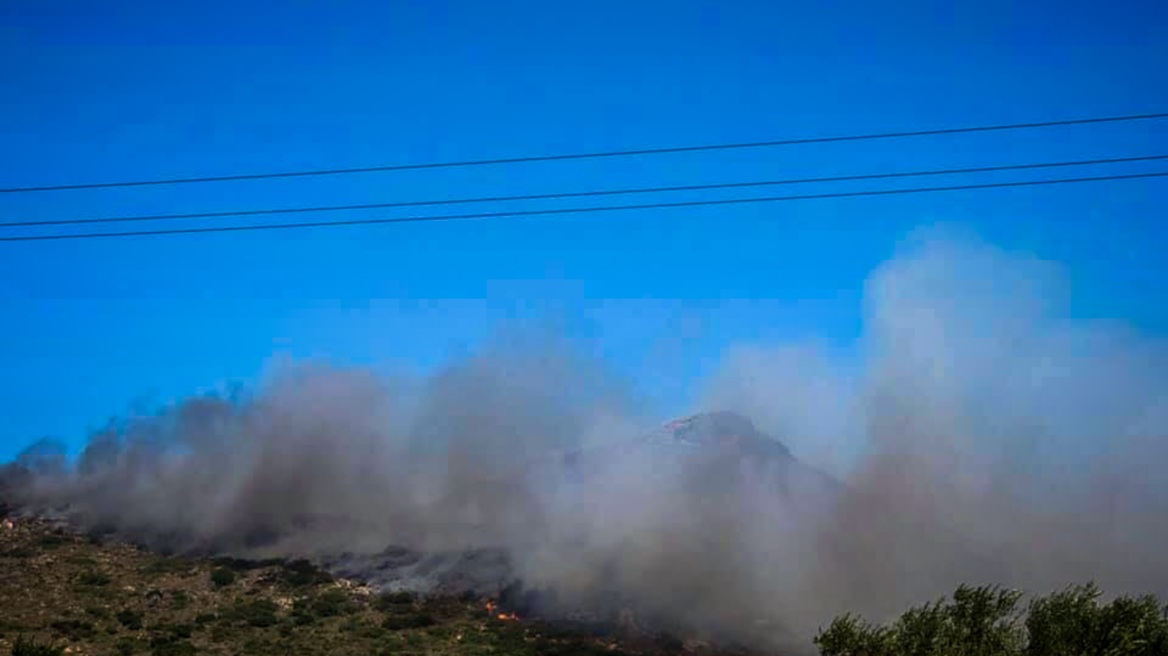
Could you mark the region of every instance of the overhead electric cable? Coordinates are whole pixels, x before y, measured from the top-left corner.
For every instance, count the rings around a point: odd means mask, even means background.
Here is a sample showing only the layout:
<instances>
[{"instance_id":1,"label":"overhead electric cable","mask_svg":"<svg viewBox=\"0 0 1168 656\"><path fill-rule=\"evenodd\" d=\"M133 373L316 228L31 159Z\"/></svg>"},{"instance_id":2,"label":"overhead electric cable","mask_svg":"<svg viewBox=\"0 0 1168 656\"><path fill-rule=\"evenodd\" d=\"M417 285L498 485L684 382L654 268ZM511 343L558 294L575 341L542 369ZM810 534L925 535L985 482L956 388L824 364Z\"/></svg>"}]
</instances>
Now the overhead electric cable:
<instances>
[{"instance_id":1,"label":"overhead electric cable","mask_svg":"<svg viewBox=\"0 0 1168 656\"><path fill-rule=\"evenodd\" d=\"M1148 120L1168 118L1167 113L1158 113L1085 118L1022 123L861 134L779 139L775 140L575 153L405 164L260 173L143 180L135 180L0 188L0 193L20 193L219 182L353 174L365 173L448 168L591 159L772 147L797 145L876 140L1029 129Z\"/></svg>"},{"instance_id":2,"label":"overhead electric cable","mask_svg":"<svg viewBox=\"0 0 1168 656\"><path fill-rule=\"evenodd\" d=\"M983 189L1021 187L1152 178L1168 176L1168 171L1086 177L912 188L875 190L747 198L704 200L628 205L475 213L448 215L359 219L302 223L263 224L94 233L21 235L0 237L0 242L16 242L136 237L141 236L174 235L316 228L486 219L660 209L826 199L883 196Z\"/></svg>"},{"instance_id":3,"label":"overhead electric cable","mask_svg":"<svg viewBox=\"0 0 1168 656\"><path fill-rule=\"evenodd\" d=\"M0 228L28 227L196 219L362 210L465 204L526 201L692 191L702 191L816 183L829 183L1023 170L1155 161L1168 159L1168 154L1067 161L914 171L752 181L568 192L389 202L377 203L201 212L64 219L0 222Z\"/></svg>"}]
</instances>

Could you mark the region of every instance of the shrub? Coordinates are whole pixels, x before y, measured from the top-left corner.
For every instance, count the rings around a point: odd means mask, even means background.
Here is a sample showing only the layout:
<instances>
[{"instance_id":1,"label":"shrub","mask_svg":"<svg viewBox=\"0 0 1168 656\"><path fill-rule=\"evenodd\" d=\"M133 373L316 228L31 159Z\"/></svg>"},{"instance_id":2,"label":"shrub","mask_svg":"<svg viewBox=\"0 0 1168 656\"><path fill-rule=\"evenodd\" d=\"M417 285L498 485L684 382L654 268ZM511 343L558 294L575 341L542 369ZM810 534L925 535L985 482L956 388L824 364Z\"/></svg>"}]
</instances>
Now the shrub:
<instances>
[{"instance_id":1,"label":"shrub","mask_svg":"<svg viewBox=\"0 0 1168 656\"><path fill-rule=\"evenodd\" d=\"M294 606L290 616L292 622L294 626L306 626L315 622L315 617L308 609L306 604L304 607L298 608Z\"/></svg>"},{"instance_id":2,"label":"shrub","mask_svg":"<svg viewBox=\"0 0 1168 656\"><path fill-rule=\"evenodd\" d=\"M50 643L41 644L32 640L27 640L22 636L17 638L12 648L12 656L62 656L64 653L64 648Z\"/></svg>"},{"instance_id":3,"label":"shrub","mask_svg":"<svg viewBox=\"0 0 1168 656\"><path fill-rule=\"evenodd\" d=\"M975 587L961 586L953 595L951 602L926 606L914 615L911 611L900 619L894 628L899 649L906 654L921 655L937 653L959 653L965 656L1008 656L1012 654L1021 654L1025 641L1018 610L1018 603L1022 596L1021 592L994 587Z\"/></svg>"},{"instance_id":4,"label":"shrub","mask_svg":"<svg viewBox=\"0 0 1168 656\"><path fill-rule=\"evenodd\" d=\"M64 558L64 562L72 565L84 567L96 567L98 564L96 560L90 556L80 555L71 555Z\"/></svg>"},{"instance_id":5,"label":"shrub","mask_svg":"<svg viewBox=\"0 0 1168 656\"><path fill-rule=\"evenodd\" d=\"M66 544L68 541L64 535L56 533L44 535L38 539L39 546L47 548L55 548Z\"/></svg>"},{"instance_id":6,"label":"shrub","mask_svg":"<svg viewBox=\"0 0 1168 656\"><path fill-rule=\"evenodd\" d=\"M154 558L149 564L142 568L143 573L152 575L181 574L189 571L191 567L190 563L181 559L162 556Z\"/></svg>"},{"instance_id":7,"label":"shrub","mask_svg":"<svg viewBox=\"0 0 1168 656\"><path fill-rule=\"evenodd\" d=\"M245 640L241 646L241 653L250 656L287 656L289 650L275 641L261 637L252 637Z\"/></svg>"},{"instance_id":8,"label":"shrub","mask_svg":"<svg viewBox=\"0 0 1168 656\"><path fill-rule=\"evenodd\" d=\"M412 614L408 615L392 615L385 617L382 623L382 628L389 631L398 631L410 629L425 628L436 624L435 618L428 614Z\"/></svg>"},{"instance_id":9,"label":"shrub","mask_svg":"<svg viewBox=\"0 0 1168 656\"><path fill-rule=\"evenodd\" d=\"M94 626L91 622L76 620L58 620L52 622L50 626L53 630L72 641L77 641L92 638L96 633Z\"/></svg>"},{"instance_id":10,"label":"shrub","mask_svg":"<svg viewBox=\"0 0 1168 656\"><path fill-rule=\"evenodd\" d=\"M1026 623L1029 638L1028 653L1034 656L1061 654L1072 656L1089 653L1095 640L1099 611L1097 601L1101 593L1094 583L1072 587L1035 600L1031 603Z\"/></svg>"},{"instance_id":11,"label":"shrub","mask_svg":"<svg viewBox=\"0 0 1168 656\"><path fill-rule=\"evenodd\" d=\"M318 618L325 618L349 614L357 610L356 606L343 590L329 590L313 597L298 599L293 603L291 618L294 625L301 626L312 624Z\"/></svg>"},{"instance_id":12,"label":"shrub","mask_svg":"<svg viewBox=\"0 0 1168 656\"><path fill-rule=\"evenodd\" d=\"M622 652L603 645L576 640L564 642L552 642L540 640L535 643L535 652L541 656L621 656ZM674 653L679 654L684 653L683 648L679 646L680 640L666 640L669 644L662 644L658 647L666 653Z\"/></svg>"},{"instance_id":13,"label":"shrub","mask_svg":"<svg viewBox=\"0 0 1168 656\"><path fill-rule=\"evenodd\" d=\"M144 650L146 646L142 641L132 638L121 638L115 644L115 650L122 656L130 656L135 653Z\"/></svg>"},{"instance_id":14,"label":"shrub","mask_svg":"<svg viewBox=\"0 0 1168 656\"><path fill-rule=\"evenodd\" d=\"M283 563L276 578L281 582L293 587L302 587L333 582L332 576L307 560L301 559Z\"/></svg>"},{"instance_id":15,"label":"shrub","mask_svg":"<svg viewBox=\"0 0 1168 656\"><path fill-rule=\"evenodd\" d=\"M0 617L0 638L4 638L8 633L13 632L18 633L26 629L23 623L11 619L6 617Z\"/></svg>"},{"instance_id":16,"label":"shrub","mask_svg":"<svg viewBox=\"0 0 1168 656\"><path fill-rule=\"evenodd\" d=\"M403 606L408 606L413 604L415 597L413 593L406 591L400 591L396 592L390 592L381 594L377 599L374 606L379 610L384 611L389 611L396 610Z\"/></svg>"},{"instance_id":17,"label":"shrub","mask_svg":"<svg viewBox=\"0 0 1168 656\"><path fill-rule=\"evenodd\" d=\"M143 623L143 612L127 609L118 612L116 616L117 621L123 626L129 630L141 630Z\"/></svg>"},{"instance_id":18,"label":"shrub","mask_svg":"<svg viewBox=\"0 0 1168 656\"><path fill-rule=\"evenodd\" d=\"M236 579L236 574L234 570L226 567L218 567L211 572L210 577L211 582L215 588L222 588L230 585L234 583Z\"/></svg>"},{"instance_id":19,"label":"shrub","mask_svg":"<svg viewBox=\"0 0 1168 656\"><path fill-rule=\"evenodd\" d=\"M271 608L264 604L256 602L250 605L244 619L249 626L260 628L274 626L277 622L274 604Z\"/></svg>"},{"instance_id":20,"label":"shrub","mask_svg":"<svg viewBox=\"0 0 1168 656\"><path fill-rule=\"evenodd\" d=\"M210 562L217 567L224 567L239 572L244 572L282 565L284 561L280 559L253 560L231 557L217 557Z\"/></svg>"},{"instance_id":21,"label":"shrub","mask_svg":"<svg viewBox=\"0 0 1168 656\"><path fill-rule=\"evenodd\" d=\"M218 624L212 628L210 634L210 638L213 642L220 643L224 642L231 638L236 632L229 626L222 624Z\"/></svg>"},{"instance_id":22,"label":"shrub","mask_svg":"<svg viewBox=\"0 0 1168 656\"><path fill-rule=\"evenodd\" d=\"M158 636L151 639L150 645L153 656L192 656L196 653L196 649L189 641L170 635Z\"/></svg>"},{"instance_id":23,"label":"shrub","mask_svg":"<svg viewBox=\"0 0 1168 656\"><path fill-rule=\"evenodd\" d=\"M248 602L238 602L233 606L220 613L220 620L230 623L240 623L259 628L274 626L278 621L276 615L277 605L269 600L255 600Z\"/></svg>"},{"instance_id":24,"label":"shrub","mask_svg":"<svg viewBox=\"0 0 1168 656\"><path fill-rule=\"evenodd\" d=\"M313 614L320 617L329 617L347 614L355 610L354 604L342 590L329 590L319 595L312 599L310 607Z\"/></svg>"},{"instance_id":25,"label":"shrub","mask_svg":"<svg viewBox=\"0 0 1168 656\"><path fill-rule=\"evenodd\" d=\"M79 575L77 580L81 585L89 587L103 587L109 585L111 581L110 577L101 572L95 571L86 571Z\"/></svg>"},{"instance_id":26,"label":"shrub","mask_svg":"<svg viewBox=\"0 0 1168 656\"><path fill-rule=\"evenodd\" d=\"M1094 654L1152 655L1168 653L1168 606L1162 610L1154 597L1120 597L1105 605L1099 605L1100 590L1093 584L1068 588L1032 602L1026 625L1030 638L1027 656L1076 656Z\"/></svg>"},{"instance_id":27,"label":"shrub","mask_svg":"<svg viewBox=\"0 0 1168 656\"><path fill-rule=\"evenodd\" d=\"M166 637L175 640L189 639L194 631L194 626L187 624L164 624L156 627L155 639L160 639Z\"/></svg>"},{"instance_id":28,"label":"shrub","mask_svg":"<svg viewBox=\"0 0 1168 656\"><path fill-rule=\"evenodd\" d=\"M852 615L838 617L814 638L822 656L1052 656L1162 656L1168 653L1168 607L1161 608L1155 597L1120 597L1106 605L1099 605L1100 591L1092 584L1072 587L1032 601L1023 622L1017 608L1022 593L994 587L960 587L949 601L943 600L910 609L889 627L874 626Z\"/></svg>"},{"instance_id":29,"label":"shrub","mask_svg":"<svg viewBox=\"0 0 1168 656\"><path fill-rule=\"evenodd\" d=\"M823 656L891 656L895 653L891 630L883 627L874 626L851 614L846 614L834 619L827 629L819 633L813 640Z\"/></svg>"}]
</instances>

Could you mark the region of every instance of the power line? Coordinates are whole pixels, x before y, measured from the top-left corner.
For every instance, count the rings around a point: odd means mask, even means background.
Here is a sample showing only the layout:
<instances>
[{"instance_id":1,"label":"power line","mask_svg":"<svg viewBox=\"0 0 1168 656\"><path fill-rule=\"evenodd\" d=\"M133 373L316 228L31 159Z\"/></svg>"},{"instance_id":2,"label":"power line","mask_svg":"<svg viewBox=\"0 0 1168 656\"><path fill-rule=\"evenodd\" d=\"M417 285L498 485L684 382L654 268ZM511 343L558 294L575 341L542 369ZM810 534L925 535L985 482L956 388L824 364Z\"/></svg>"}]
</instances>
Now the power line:
<instances>
[{"instance_id":1,"label":"power line","mask_svg":"<svg viewBox=\"0 0 1168 656\"><path fill-rule=\"evenodd\" d=\"M185 213L31 221L0 222L0 228L111 223L118 222L145 222L186 219L215 218L360 210L484 203L561 199L690 191L701 191L815 183L825 183L947 175L1140 162L1166 160L1168 154L1084 160L900 172L721 183L535 194L390 202L378 203Z\"/></svg>"},{"instance_id":2,"label":"power line","mask_svg":"<svg viewBox=\"0 0 1168 656\"><path fill-rule=\"evenodd\" d=\"M783 139L777 140L578 153L559 154L376 166L178 178L0 188L0 193L20 193L145 186L220 182L399 171L591 159L771 147L931 136L1121 122L1168 118L1168 112L1162 113L1085 118L1037 122L893 132Z\"/></svg>"},{"instance_id":3,"label":"power line","mask_svg":"<svg viewBox=\"0 0 1168 656\"><path fill-rule=\"evenodd\" d=\"M882 190L875 190L796 195L629 205L514 211L411 217L402 217L295 223L130 231L123 232L35 235L0 237L0 242L45 241L56 240L113 238L147 236L296 229L468 220L624 211L775 202L909 194L1094 182L1163 177L1168 177L1168 171L1146 173L1025 181Z\"/></svg>"}]
</instances>

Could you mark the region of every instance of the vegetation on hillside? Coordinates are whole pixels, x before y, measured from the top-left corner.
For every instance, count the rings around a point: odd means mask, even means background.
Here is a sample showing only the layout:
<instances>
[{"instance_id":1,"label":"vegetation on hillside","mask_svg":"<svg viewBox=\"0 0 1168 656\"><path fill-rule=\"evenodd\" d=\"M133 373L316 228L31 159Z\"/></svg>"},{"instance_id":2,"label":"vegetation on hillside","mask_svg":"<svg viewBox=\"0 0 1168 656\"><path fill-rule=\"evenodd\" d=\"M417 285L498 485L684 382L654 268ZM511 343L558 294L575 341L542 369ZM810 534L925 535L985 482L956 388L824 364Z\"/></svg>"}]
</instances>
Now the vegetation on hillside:
<instances>
[{"instance_id":1,"label":"vegetation on hillside","mask_svg":"<svg viewBox=\"0 0 1168 656\"><path fill-rule=\"evenodd\" d=\"M960 587L951 597L910 609L889 625L875 625L853 615L840 616L814 639L823 656L1168 656L1168 605L1161 606L1155 597L1119 597L1107 603L1100 602L1101 592L1093 583L1068 588L1033 600L1023 608L1021 592L995 587Z\"/></svg>"},{"instance_id":2,"label":"vegetation on hillside","mask_svg":"<svg viewBox=\"0 0 1168 656\"><path fill-rule=\"evenodd\" d=\"M205 560L164 557L125 544L107 543L63 530L39 520L0 517L0 655L26 656L95 655L128 656L277 655L366 656L393 655L648 656L678 652L677 643L663 638L639 638L582 632L516 618L473 598L422 597L400 592L381 595L357 583L336 579L307 561L252 561L228 558ZM696 653L715 653L710 647L697 647Z\"/></svg>"},{"instance_id":3,"label":"vegetation on hillside","mask_svg":"<svg viewBox=\"0 0 1168 656\"><path fill-rule=\"evenodd\" d=\"M706 646L669 639L636 639L575 631L515 618L482 599L416 596L407 592L380 594L353 582L338 580L306 561L196 560L161 556L124 544L104 543L31 519L3 519L0 514L0 655L27 656L95 655L192 656L207 654L434 655L607 656L719 653ZM1121 597L1104 602L1099 589L1088 583L1024 602L1022 593L997 587L960 587L951 597L913 608L888 625L875 625L853 615L840 616L814 638L821 656L1168 656L1168 608L1153 597Z\"/></svg>"}]
</instances>

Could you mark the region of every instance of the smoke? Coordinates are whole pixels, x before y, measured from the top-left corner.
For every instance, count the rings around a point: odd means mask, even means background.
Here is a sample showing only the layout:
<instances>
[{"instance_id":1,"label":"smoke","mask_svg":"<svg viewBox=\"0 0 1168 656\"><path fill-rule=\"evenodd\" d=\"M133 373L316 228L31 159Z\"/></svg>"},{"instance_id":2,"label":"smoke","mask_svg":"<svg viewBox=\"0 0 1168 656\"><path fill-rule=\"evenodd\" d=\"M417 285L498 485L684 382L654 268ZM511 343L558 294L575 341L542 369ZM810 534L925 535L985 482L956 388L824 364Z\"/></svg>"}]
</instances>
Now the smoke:
<instances>
[{"instance_id":1,"label":"smoke","mask_svg":"<svg viewBox=\"0 0 1168 656\"><path fill-rule=\"evenodd\" d=\"M796 453L818 453L833 471L845 472L849 487L815 535L816 553L803 571L804 604L796 611L809 626L835 611L858 610L884 618L950 591L960 583L1000 583L1038 592L1093 578L1108 592L1168 593L1168 524L1161 519L1168 515L1168 360L1163 345L1113 322L1076 319L1067 312L1069 295L1063 271L1056 265L936 229L916 233L895 257L877 269L867 281L861 366L839 361L817 345L741 349L732 354L709 390L710 401L755 417L762 426L787 437Z\"/></svg>"},{"instance_id":2,"label":"smoke","mask_svg":"<svg viewBox=\"0 0 1168 656\"><path fill-rule=\"evenodd\" d=\"M854 610L882 618L950 591L959 583L998 583L1040 591L1092 578L1111 592L1168 592L1168 484L1163 463L1168 461L1168 362L1162 345L1116 324L1071 318L1061 269L1052 264L935 231L918 234L866 281L864 335L856 353L844 358L820 344L739 345L727 352L720 371L705 384L701 407L735 410L785 442L802 462L628 447L655 427L630 386L600 364L559 345L517 343L493 348L422 380L387 380L365 371L305 363L282 367L247 395L195 397L151 415L133 417L93 436L74 467L42 443L11 469L7 484L24 504L171 550L320 557L374 579L390 553L448 554L419 564L389 584L438 589L454 575L502 588L513 580L547 592L557 608L631 609L661 625L756 642L793 634L804 641L835 614ZM506 555L501 559L448 557L485 550ZM803 462L832 472L840 484Z\"/></svg>"}]
</instances>

